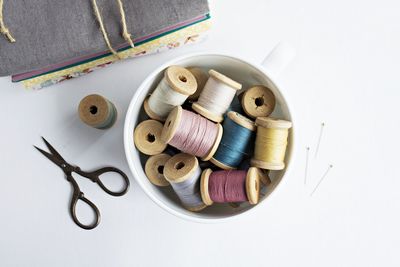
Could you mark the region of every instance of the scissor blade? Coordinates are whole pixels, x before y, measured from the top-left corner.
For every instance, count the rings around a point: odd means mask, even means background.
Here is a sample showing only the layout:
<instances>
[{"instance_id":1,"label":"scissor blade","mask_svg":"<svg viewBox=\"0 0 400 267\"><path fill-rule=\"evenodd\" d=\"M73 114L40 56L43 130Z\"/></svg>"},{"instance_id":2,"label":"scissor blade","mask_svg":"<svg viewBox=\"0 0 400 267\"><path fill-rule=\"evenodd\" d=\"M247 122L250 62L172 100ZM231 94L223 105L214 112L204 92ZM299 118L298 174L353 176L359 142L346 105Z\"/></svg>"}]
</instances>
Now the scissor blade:
<instances>
[{"instance_id":1,"label":"scissor blade","mask_svg":"<svg viewBox=\"0 0 400 267\"><path fill-rule=\"evenodd\" d=\"M63 164L62 160L59 159L55 156L35 146L34 146L35 148L50 160L54 163L59 166L61 166L61 164Z\"/></svg>"},{"instance_id":2,"label":"scissor blade","mask_svg":"<svg viewBox=\"0 0 400 267\"><path fill-rule=\"evenodd\" d=\"M65 162L65 160L63 158L55 149L43 136L42 138L43 140L50 151L52 155L53 154L56 158L57 157L61 160Z\"/></svg>"}]
</instances>

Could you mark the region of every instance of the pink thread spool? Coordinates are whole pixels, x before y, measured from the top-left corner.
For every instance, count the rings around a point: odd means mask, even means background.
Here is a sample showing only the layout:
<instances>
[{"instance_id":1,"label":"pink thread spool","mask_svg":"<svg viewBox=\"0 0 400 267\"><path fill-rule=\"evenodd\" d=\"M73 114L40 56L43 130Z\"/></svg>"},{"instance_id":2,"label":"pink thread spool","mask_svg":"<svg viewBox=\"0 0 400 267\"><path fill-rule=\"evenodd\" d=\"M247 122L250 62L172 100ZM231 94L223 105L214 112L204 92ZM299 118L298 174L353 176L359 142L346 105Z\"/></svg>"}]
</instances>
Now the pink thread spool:
<instances>
[{"instance_id":1,"label":"pink thread spool","mask_svg":"<svg viewBox=\"0 0 400 267\"><path fill-rule=\"evenodd\" d=\"M165 142L182 151L182 152L197 156L201 158L205 161L209 160L215 153L220 143L223 133L223 129L220 124L216 124L193 112L182 109L182 107L178 106L170 113L164 125L162 132L161 139Z\"/></svg>"},{"instance_id":2,"label":"pink thread spool","mask_svg":"<svg viewBox=\"0 0 400 267\"><path fill-rule=\"evenodd\" d=\"M214 203L222 203L243 202L247 201L251 204L257 204L259 200L260 185L260 181L263 180L264 173L259 169L255 167L250 167L248 171L242 170L218 171L213 172L211 169L207 169L202 172L200 184L201 195L204 203L209 206Z\"/></svg>"}]
</instances>

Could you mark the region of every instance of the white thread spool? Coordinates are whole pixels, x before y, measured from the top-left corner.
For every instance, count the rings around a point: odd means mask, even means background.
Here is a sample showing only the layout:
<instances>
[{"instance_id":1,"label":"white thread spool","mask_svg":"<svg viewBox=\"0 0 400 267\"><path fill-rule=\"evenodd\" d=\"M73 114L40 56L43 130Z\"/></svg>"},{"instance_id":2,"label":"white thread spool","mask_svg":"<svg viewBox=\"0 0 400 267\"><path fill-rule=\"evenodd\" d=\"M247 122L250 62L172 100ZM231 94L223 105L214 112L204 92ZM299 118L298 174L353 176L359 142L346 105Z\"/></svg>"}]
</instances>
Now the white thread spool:
<instances>
[{"instance_id":1,"label":"white thread spool","mask_svg":"<svg viewBox=\"0 0 400 267\"><path fill-rule=\"evenodd\" d=\"M163 122L174 107L182 105L188 97L190 95L194 93L197 89L197 84L196 79L190 71L180 66L170 66L165 70L163 78L154 91L144 102L144 109L149 117Z\"/></svg>"},{"instance_id":2,"label":"white thread spool","mask_svg":"<svg viewBox=\"0 0 400 267\"><path fill-rule=\"evenodd\" d=\"M236 92L242 88L241 84L218 72L214 70L210 70L209 73L210 76L197 102L192 105L193 110L205 117L215 122L222 122L224 114L228 109L232 101L235 96Z\"/></svg>"}]
</instances>

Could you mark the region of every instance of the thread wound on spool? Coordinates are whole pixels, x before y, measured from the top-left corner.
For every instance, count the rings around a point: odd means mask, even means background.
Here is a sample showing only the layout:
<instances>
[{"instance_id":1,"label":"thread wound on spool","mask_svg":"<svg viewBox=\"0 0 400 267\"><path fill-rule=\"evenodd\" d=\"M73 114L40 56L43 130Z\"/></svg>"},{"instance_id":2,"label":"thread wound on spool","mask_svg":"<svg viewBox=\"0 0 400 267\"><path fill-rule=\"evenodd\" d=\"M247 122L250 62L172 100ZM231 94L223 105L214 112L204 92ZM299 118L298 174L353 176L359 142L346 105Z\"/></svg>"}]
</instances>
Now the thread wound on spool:
<instances>
[{"instance_id":1,"label":"thread wound on spool","mask_svg":"<svg viewBox=\"0 0 400 267\"><path fill-rule=\"evenodd\" d=\"M224 132L219 146L216 152L213 157L210 161L217 166L223 169L234 169L238 167L245 157L249 155L251 150L252 152L255 139L255 134L254 132L256 128L254 122L250 120L236 112L230 111L228 115L223 124Z\"/></svg>"},{"instance_id":2,"label":"thread wound on spool","mask_svg":"<svg viewBox=\"0 0 400 267\"><path fill-rule=\"evenodd\" d=\"M203 89L197 102L192 105L193 110L205 117L213 121L217 122L221 122L223 119L223 114L228 110L231 103L236 93L236 91L241 89L242 85L222 74L214 70L209 71L210 76L205 85Z\"/></svg>"},{"instance_id":3,"label":"thread wound on spool","mask_svg":"<svg viewBox=\"0 0 400 267\"><path fill-rule=\"evenodd\" d=\"M169 181L175 192L184 206L186 208L191 211L198 211L203 209L207 206L203 202L200 193L200 185L199 187L201 170L199 167L199 164L196 157L185 153L181 153L174 156L168 160L164 167L164 174L165 178Z\"/></svg>"},{"instance_id":4,"label":"thread wound on spool","mask_svg":"<svg viewBox=\"0 0 400 267\"><path fill-rule=\"evenodd\" d=\"M162 140L167 143L177 148L183 152L200 157L204 160L209 160L214 154L217 149L222 137L223 131L221 124L216 124L190 111L184 110L180 107L176 107L169 115L164 125L162 132Z\"/></svg>"},{"instance_id":5,"label":"thread wound on spool","mask_svg":"<svg viewBox=\"0 0 400 267\"><path fill-rule=\"evenodd\" d=\"M90 126L99 129L107 129L113 126L116 121L117 117L117 111L114 105L108 100L102 96L97 94L93 94L85 97L80 101L78 109L78 113L81 121Z\"/></svg>"},{"instance_id":6,"label":"thread wound on spool","mask_svg":"<svg viewBox=\"0 0 400 267\"><path fill-rule=\"evenodd\" d=\"M257 131L255 148L253 160L252 158L251 162L252 166L255 166L263 169L274 170L279 170L284 169L285 165L284 161L288 140L289 129L292 127L292 123L288 121L282 120L278 120L270 118L264 117L260 117L256 119Z\"/></svg>"},{"instance_id":7,"label":"thread wound on spool","mask_svg":"<svg viewBox=\"0 0 400 267\"><path fill-rule=\"evenodd\" d=\"M275 97L273 93L270 89L266 87L261 85L257 85L250 88L240 95L241 100L241 104L244 111L247 115L253 118L260 117L265 117L270 115L273 111L275 107L276 102Z\"/></svg>"},{"instance_id":8,"label":"thread wound on spool","mask_svg":"<svg viewBox=\"0 0 400 267\"><path fill-rule=\"evenodd\" d=\"M260 170L252 166L248 171L241 170L217 171L212 172L211 169L207 169L202 172L200 186L201 194L203 201L206 205L211 205L214 203L228 203L249 201L251 205L259 202L260 178Z\"/></svg>"},{"instance_id":9,"label":"thread wound on spool","mask_svg":"<svg viewBox=\"0 0 400 267\"><path fill-rule=\"evenodd\" d=\"M148 116L153 119L164 121L165 119L174 107L182 105L188 97L196 91L197 87L197 83L196 79L190 71L184 68L177 66L171 66L166 69L163 78L150 96L144 102L144 109Z\"/></svg>"},{"instance_id":10,"label":"thread wound on spool","mask_svg":"<svg viewBox=\"0 0 400 267\"><path fill-rule=\"evenodd\" d=\"M164 172L164 168L166 163L171 157L170 155L166 154L159 154L149 157L149 158L146 162L145 167L145 171L146 175L151 183L157 186L168 186L169 182L165 179Z\"/></svg>"},{"instance_id":11,"label":"thread wound on spool","mask_svg":"<svg viewBox=\"0 0 400 267\"><path fill-rule=\"evenodd\" d=\"M134 142L138 150L143 153L147 155L154 155L159 154L163 152L168 145L162 141L161 136L163 125L159 121L153 120L147 120L142 122L135 128L134 133Z\"/></svg>"}]
</instances>

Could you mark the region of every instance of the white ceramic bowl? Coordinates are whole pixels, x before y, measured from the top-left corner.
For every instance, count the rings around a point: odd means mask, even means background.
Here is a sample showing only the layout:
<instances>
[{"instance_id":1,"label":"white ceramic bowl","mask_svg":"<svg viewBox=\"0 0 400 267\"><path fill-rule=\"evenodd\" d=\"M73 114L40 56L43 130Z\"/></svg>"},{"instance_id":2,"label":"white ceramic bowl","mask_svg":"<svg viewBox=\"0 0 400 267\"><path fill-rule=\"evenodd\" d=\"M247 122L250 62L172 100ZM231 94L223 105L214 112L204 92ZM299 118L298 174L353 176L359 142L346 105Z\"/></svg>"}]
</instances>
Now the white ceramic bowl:
<instances>
[{"instance_id":1,"label":"white ceramic bowl","mask_svg":"<svg viewBox=\"0 0 400 267\"><path fill-rule=\"evenodd\" d=\"M207 208L200 212L191 212L183 208L171 187L157 187L150 183L144 172L144 165L147 157L141 155L134 145L133 134L136 125L147 118L143 110L143 102L146 96L153 91L156 86L161 79L164 71L169 65L190 66L194 66L201 67L205 69L214 69L243 84L244 89L257 84L262 84L267 86L274 92L277 102L276 108L271 116L277 118L289 120L293 122L292 116L281 89L271 76L273 76L272 72L280 68L286 63L282 61L282 47L272 52L261 65L252 64L242 59L226 55L216 54L193 54L177 58L164 64L152 72L143 82L137 90L131 101L130 105L127 112L124 131L124 147L128 163L133 175L137 182L149 197L161 207L169 212L182 218L198 222L212 222L221 221L244 214L251 210L262 207L266 200L281 182L284 177L290 168L290 160L292 156L294 141L294 128L290 129L289 142L285 159L286 165L285 170L273 172L272 177L273 182L267 189L265 196L261 197L259 204L254 206L246 203L241 204L239 208L233 208L226 204L216 204ZM285 55L283 61L288 61Z\"/></svg>"}]
</instances>

